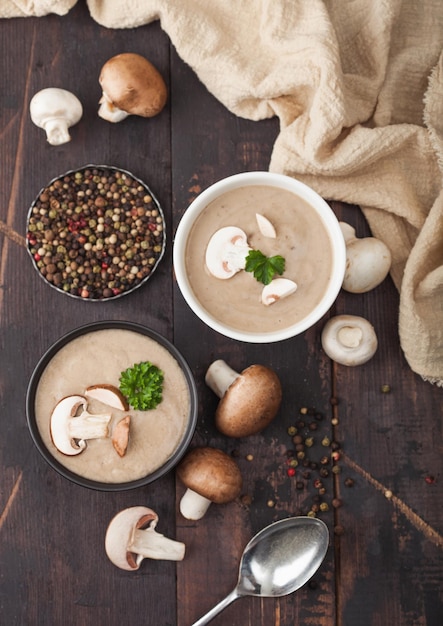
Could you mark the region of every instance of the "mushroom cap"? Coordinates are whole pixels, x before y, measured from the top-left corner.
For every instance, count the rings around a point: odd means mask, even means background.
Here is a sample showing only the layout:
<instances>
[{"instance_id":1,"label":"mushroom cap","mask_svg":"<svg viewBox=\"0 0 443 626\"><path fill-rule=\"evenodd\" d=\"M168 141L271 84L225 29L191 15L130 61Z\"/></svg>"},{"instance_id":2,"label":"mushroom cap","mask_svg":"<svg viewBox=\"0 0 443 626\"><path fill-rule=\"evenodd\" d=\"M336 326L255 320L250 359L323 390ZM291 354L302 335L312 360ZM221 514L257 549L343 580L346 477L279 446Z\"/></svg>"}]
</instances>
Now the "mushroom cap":
<instances>
[{"instance_id":1,"label":"mushroom cap","mask_svg":"<svg viewBox=\"0 0 443 626\"><path fill-rule=\"evenodd\" d=\"M123 510L116 514L109 524L105 538L105 548L108 558L118 567L130 571L138 569L141 563L142 559L140 559L128 549L131 541L134 529L144 529L148 527L155 528L158 521L158 515L150 508L143 506L135 506Z\"/></svg>"},{"instance_id":2,"label":"mushroom cap","mask_svg":"<svg viewBox=\"0 0 443 626\"><path fill-rule=\"evenodd\" d=\"M218 405L215 416L216 426L220 432L231 437L242 437L258 433L272 421L278 412L282 398L282 390L280 381L276 373L266 366L255 364L245 369L234 381L229 387Z\"/></svg>"},{"instance_id":3,"label":"mushroom cap","mask_svg":"<svg viewBox=\"0 0 443 626\"><path fill-rule=\"evenodd\" d=\"M72 456L80 454L86 447L86 442L82 440L76 442L70 434L68 424L70 419L74 417L79 408L85 409L87 405L87 401L85 397L80 395L71 395L63 398L56 404L51 415L50 422L50 431L52 442L59 451L66 455Z\"/></svg>"},{"instance_id":4,"label":"mushroom cap","mask_svg":"<svg viewBox=\"0 0 443 626\"><path fill-rule=\"evenodd\" d=\"M163 108L167 99L167 88L162 76L152 64L142 56L134 53L122 53L111 58L103 65L99 78L99 82L106 97L114 106L129 114L144 117L152 117L158 114Z\"/></svg>"},{"instance_id":5,"label":"mushroom cap","mask_svg":"<svg viewBox=\"0 0 443 626\"><path fill-rule=\"evenodd\" d=\"M92 385L86 388L85 393L87 397L95 399L106 405L119 410L125 411L129 411L129 405L125 396L121 393L120 389L110 384L105 383L99 384Z\"/></svg>"},{"instance_id":6,"label":"mushroom cap","mask_svg":"<svg viewBox=\"0 0 443 626\"><path fill-rule=\"evenodd\" d=\"M68 126L73 126L81 119L83 112L82 104L76 95L69 91L58 87L49 87L41 90L34 94L30 102L30 114L32 122L43 129L48 121L59 118L66 119Z\"/></svg>"},{"instance_id":7,"label":"mushroom cap","mask_svg":"<svg viewBox=\"0 0 443 626\"><path fill-rule=\"evenodd\" d=\"M374 329L371 323L363 317L352 315L338 315L330 319L326 324L323 329L321 337L322 346L327 355L334 361L345 366L355 366L364 364L373 357L378 347L378 340Z\"/></svg>"},{"instance_id":8,"label":"mushroom cap","mask_svg":"<svg viewBox=\"0 0 443 626\"><path fill-rule=\"evenodd\" d=\"M220 504L230 502L239 496L242 488L242 477L239 467L233 459L221 450L210 447L196 447L187 454L177 467L177 475L186 487L215 503Z\"/></svg>"}]
</instances>

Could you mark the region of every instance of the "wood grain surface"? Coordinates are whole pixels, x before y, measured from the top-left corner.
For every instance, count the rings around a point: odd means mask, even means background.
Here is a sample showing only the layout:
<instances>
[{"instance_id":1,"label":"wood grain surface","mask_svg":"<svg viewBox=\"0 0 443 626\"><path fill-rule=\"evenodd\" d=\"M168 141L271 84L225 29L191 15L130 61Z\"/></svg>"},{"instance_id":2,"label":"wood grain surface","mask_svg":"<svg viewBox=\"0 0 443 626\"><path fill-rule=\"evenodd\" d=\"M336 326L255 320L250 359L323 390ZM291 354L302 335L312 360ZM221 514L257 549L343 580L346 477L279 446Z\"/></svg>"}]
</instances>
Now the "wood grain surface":
<instances>
[{"instance_id":1,"label":"wood grain surface","mask_svg":"<svg viewBox=\"0 0 443 626\"><path fill-rule=\"evenodd\" d=\"M398 294L389 278L371 293L358 295L341 292L328 316L302 335L276 344L246 344L223 337L205 326L188 308L174 280L172 257L173 234L190 201L213 182L236 172L267 169L278 127L277 119L253 122L235 117L220 104L179 57L158 22L137 29L108 30L93 22L83 1L66 16L0 20L0 356L0 625L5 626L189 626L234 588L241 552L252 535L274 520L315 511L330 529L330 546L325 560L313 580L296 593L280 599L241 598L213 620L214 626L438 626L443 616L443 390L424 382L410 370L400 349L397 325ZM193 522L183 519L177 506L184 489L173 472L144 488L109 494L77 486L57 474L37 452L27 428L25 403L28 381L39 358L54 341L76 327L98 320L127 320L141 323L167 336L185 356L195 376L199 397L198 425L192 445L212 445L234 456L243 474L243 493L233 504L212 505L203 520ZM27 210L40 188L55 176L90 163L114 165L131 171L151 187L163 207L167 225L166 254L150 282L129 296L100 304L74 300L48 287L34 271L25 244ZM214 428L215 396L204 383L206 368L218 357L240 370L255 362L277 370L284 390L282 407L276 420L262 433L242 439L225 438ZM169 97L166 108L152 120L133 117L114 125L97 117L100 67L115 53L138 52L155 64L168 83ZM138 572L123 572L110 563L104 551L104 535L111 517L122 509L134 505L149 505L159 513L158 531L187 544L183 562L145 561ZM342 313L361 315L373 323L380 342L376 356L364 366L349 368L332 363L321 349L320 334L327 317ZM72 141L59 147L51 146L29 117L29 99L39 90L52 85L73 91L84 105L83 119L71 130ZM293 476L288 476L288 455L294 452L292 428L315 439ZM359 236L370 234L359 208L330 202L338 217L354 225Z\"/></svg>"}]
</instances>

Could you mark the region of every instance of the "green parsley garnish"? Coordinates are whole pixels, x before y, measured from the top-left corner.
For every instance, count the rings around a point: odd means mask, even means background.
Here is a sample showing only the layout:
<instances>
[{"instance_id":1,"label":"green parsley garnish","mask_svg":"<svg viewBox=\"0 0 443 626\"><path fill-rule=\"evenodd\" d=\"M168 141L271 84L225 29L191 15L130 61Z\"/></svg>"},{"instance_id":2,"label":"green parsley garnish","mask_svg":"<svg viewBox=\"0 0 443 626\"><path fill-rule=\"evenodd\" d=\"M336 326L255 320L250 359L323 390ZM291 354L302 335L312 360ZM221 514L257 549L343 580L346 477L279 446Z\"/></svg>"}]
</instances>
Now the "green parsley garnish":
<instances>
[{"instance_id":1,"label":"green parsley garnish","mask_svg":"<svg viewBox=\"0 0 443 626\"><path fill-rule=\"evenodd\" d=\"M145 361L134 365L121 373L120 379L120 390L134 409L139 410L145 410L154 409L162 400L162 395L164 375L160 369L149 361Z\"/></svg>"},{"instance_id":2,"label":"green parsley garnish","mask_svg":"<svg viewBox=\"0 0 443 626\"><path fill-rule=\"evenodd\" d=\"M266 257L260 250L250 250L246 258L245 271L252 272L257 281L267 285L271 282L275 274L283 275L285 267L285 260L282 256L278 255L270 257Z\"/></svg>"}]
</instances>

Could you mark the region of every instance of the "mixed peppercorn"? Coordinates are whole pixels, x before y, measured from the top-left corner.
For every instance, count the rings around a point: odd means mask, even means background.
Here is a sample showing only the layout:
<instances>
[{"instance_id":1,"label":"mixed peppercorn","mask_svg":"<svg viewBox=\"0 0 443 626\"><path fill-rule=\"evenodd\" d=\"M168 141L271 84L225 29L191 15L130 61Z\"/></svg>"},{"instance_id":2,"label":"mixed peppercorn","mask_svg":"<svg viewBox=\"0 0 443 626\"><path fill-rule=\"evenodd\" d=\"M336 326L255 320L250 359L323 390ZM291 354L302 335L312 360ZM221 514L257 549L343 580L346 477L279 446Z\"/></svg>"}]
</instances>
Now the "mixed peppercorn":
<instances>
[{"instance_id":1,"label":"mixed peppercorn","mask_svg":"<svg viewBox=\"0 0 443 626\"><path fill-rule=\"evenodd\" d=\"M327 499L327 489L324 480L331 475L340 473L340 466L338 462L340 458L340 446L338 442L330 440L329 436L318 434L319 424L324 418L323 414L313 408L302 407L299 417L288 429L288 434L292 440L292 445L286 452L287 475L295 480L295 488L303 491L310 481L315 490L311 500L310 508L304 512L309 516L315 516L320 512L327 512L331 506L338 509L342 503L339 498Z\"/></svg>"},{"instance_id":2,"label":"mixed peppercorn","mask_svg":"<svg viewBox=\"0 0 443 626\"><path fill-rule=\"evenodd\" d=\"M163 254L165 240L164 219L160 208L145 185L127 172L111 168L98 168L90 167L71 172L53 181L42 190L30 209L27 232L27 245L35 266L43 277L55 288L72 296L87 300L103 300L120 296L137 287L152 274Z\"/></svg>"}]
</instances>

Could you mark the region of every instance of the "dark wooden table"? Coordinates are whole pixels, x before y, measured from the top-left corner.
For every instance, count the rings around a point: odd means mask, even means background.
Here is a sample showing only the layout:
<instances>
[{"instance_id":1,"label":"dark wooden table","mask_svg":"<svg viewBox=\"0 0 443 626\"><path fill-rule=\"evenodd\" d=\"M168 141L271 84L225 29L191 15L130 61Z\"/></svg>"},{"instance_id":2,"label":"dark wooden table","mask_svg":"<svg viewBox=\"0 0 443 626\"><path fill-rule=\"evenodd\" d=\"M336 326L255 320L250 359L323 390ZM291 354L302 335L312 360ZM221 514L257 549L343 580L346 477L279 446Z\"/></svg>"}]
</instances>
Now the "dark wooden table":
<instances>
[{"instance_id":1,"label":"dark wooden table","mask_svg":"<svg viewBox=\"0 0 443 626\"><path fill-rule=\"evenodd\" d=\"M432 626L443 623L443 491L442 390L424 382L408 368L400 348L397 327L398 294L389 278L371 293L360 295L341 293L330 315L345 313L362 315L372 322L380 339L377 355L365 365L351 369L333 364L321 350L320 335L325 319L297 338L271 345L245 344L227 339L204 326L187 307L175 283L172 268L172 241L177 224L192 198L221 177L247 170L267 169L279 122L252 122L236 118L214 99L179 57L158 23L132 30L107 30L94 23L82 1L67 16L5 20L0 21L1 68L0 115L0 317L1 330L0 411L0 623L4 626L109 626L125 624L160 626L189 626L235 586L241 549L253 534L273 521L321 508L317 514L330 528L330 547L325 561L312 582L293 595L278 600L249 598L238 600L213 621L214 625ZM183 489L173 472L147 487L113 494L82 488L59 476L41 457L28 434L25 412L25 395L30 376L40 355L63 334L84 323L105 319L137 321L160 332L174 342L192 367L199 391L199 421L193 444L209 444L235 455L245 480L241 499L230 504L211 507L205 518L197 522L184 521L177 508ZM24 239L28 208L39 189L54 176L89 163L105 163L128 169L148 183L161 202L166 216L168 244L165 257L149 284L123 299L96 304L70 299L45 285L31 266ZM206 368L214 358L224 358L236 369L258 362L274 367L281 379L285 395L278 418L262 434L238 440L224 438L213 427L216 398L203 382ZM142 53L158 67L169 85L169 101L162 113L154 119L129 118L118 125L98 119L99 71L106 59L125 50ZM180 563L145 561L138 573L124 572L111 565L104 552L104 532L113 514L131 505L149 505L160 514L159 531L186 543L186 558ZM29 117L29 101L35 92L51 85L76 92L84 107L84 117L72 131L72 141L57 148L49 145ZM340 445L337 474L329 463L309 472L299 467L295 478L287 475L287 451L294 448L288 429L294 424L305 430L315 421L315 442L308 454L311 461L331 456L331 446L321 446L324 436ZM353 224L361 237L369 231L358 208L331 203L337 215ZM303 414L302 408L314 408L318 418ZM342 507L334 508L332 500L341 499ZM320 477L320 468L330 470Z\"/></svg>"}]
</instances>

